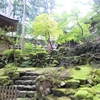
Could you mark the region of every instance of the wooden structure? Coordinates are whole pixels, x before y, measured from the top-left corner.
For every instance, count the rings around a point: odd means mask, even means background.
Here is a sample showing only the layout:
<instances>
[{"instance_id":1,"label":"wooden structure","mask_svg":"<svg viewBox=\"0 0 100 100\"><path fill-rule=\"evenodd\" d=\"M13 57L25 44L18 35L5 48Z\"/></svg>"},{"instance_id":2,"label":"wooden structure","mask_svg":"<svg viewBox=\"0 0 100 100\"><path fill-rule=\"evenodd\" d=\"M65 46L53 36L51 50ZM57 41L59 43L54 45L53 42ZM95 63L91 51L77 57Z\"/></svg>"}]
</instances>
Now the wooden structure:
<instances>
[{"instance_id":1,"label":"wooden structure","mask_svg":"<svg viewBox=\"0 0 100 100\"><path fill-rule=\"evenodd\" d=\"M9 32L13 32L17 31L17 28L18 20L13 19L6 16L2 14L0 14L0 28L5 31L5 33ZM0 44L0 55L2 55L2 52L5 50L9 49L9 45L8 47L9 44L6 40L2 41L1 39ZM9 28L9 29L8 30L8 28Z\"/></svg>"},{"instance_id":2,"label":"wooden structure","mask_svg":"<svg viewBox=\"0 0 100 100\"><path fill-rule=\"evenodd\" d=\"M17 87L13 86L1 86L0 89L0 100L16 100L17 96L16 98L17 94Z\"/></svg>"},{"instance_id":3,"label":"wooden structure","mask_svg":"<svg viewBox=\"0 0 100 100\"><path fill-rule=\"evenodd\" d=\"M8 32L7 28L11 27L12 28L8 31L13 32L17 31L17 28L18 20L13 19L1 14L0 15L0 28L1 28L7 32Z\"/></svg>"}]
</instances>

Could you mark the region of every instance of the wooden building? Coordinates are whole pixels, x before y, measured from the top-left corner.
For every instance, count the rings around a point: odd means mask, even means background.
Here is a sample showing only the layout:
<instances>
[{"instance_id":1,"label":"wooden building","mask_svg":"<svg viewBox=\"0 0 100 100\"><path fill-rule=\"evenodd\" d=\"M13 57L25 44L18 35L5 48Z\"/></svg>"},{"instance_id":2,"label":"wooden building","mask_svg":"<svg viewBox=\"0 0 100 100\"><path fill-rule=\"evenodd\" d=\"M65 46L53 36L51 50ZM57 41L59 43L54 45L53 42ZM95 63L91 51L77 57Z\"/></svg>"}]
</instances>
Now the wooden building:
<instances>
[{"instance_id":1,"label":"wooden building","mask_svg":"<svg viewBox=\"0 0 100 100\"><path fill-rule=\"evenodd\" d=\"M8 35L5 33L10 32L12 32L12 37L9 38L14 38L14 39L17 37L13 37L13 32L17 31L17 28L18 20L13 19L6 16L2 14L0 14L0 29L3 29L1 30L6 31L2 34L0 34L1 35L2 35L1 37L0 35L0 55L1 55L3 51L9 49L9 43L6 39L2 38L1 38L3 35L3 34L6 36Z\"/></svg>"}]
</instances>

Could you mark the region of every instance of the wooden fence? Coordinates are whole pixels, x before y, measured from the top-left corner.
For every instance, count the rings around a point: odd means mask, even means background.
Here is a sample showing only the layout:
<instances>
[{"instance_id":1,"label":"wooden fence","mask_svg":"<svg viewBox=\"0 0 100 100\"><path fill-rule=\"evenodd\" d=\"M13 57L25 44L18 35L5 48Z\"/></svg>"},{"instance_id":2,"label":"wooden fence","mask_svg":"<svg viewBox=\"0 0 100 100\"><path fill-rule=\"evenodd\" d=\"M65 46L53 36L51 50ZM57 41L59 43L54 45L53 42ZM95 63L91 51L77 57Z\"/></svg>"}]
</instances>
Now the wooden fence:
<instances>
[{"instance_id":1,"label":"wooden fence","mask_svg":"<svg viewBox=\"0 0 100 100\"><path fill-rule=\"evenodd\" d=\"M16 100L17 91L17 87L13 86L0 86L0 100Z\"/></svg>"}]
</instances>

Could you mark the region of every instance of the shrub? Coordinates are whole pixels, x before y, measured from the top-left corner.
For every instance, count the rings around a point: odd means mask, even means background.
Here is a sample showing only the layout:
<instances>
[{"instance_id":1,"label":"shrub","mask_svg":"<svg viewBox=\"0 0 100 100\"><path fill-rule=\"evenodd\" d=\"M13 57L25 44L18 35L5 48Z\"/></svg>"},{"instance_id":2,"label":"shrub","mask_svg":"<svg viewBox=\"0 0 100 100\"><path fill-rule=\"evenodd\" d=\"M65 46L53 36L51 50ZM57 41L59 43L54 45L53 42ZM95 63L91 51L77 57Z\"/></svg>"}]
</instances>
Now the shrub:
<instances>
[{"instance_id":1,"label":"shrub","mask_svg":"<svg viewBox=\"0 0 100 100\"><path fill-rule=\"evenodd\" d=\"M17 49L10 49L8 50L7 50L3 52L3 56L5 57L9 56L13 54L15 57L20 56L21 52L22 54L21 50Z\"/></svg>"},{"instance_id":2,"label":"shrub","mask_svg":"<svg viewBox=\"0 0 100 100\"><path fill-rule=\"evenodd\" d=\"M9 76L10 73L15 73L17 70L17 66L16 66L12 63L7 64L3 69L4 71L4 74Z\"/></svg>"},{"instance_id":3,"label":"shrub","mask_svg":"<svg viewBox=\"0 0 100 100\"><path fill-rule=\"evenodd\" d=\"M10 63L15 62L15 59L20 57L21 53L22 53L21 50L17 49L10 49L3 52L3 58L8 62L6 63Z\"/></svg>"},{"instance_id":4,"label":"shrub","mask_svg":"<svg viewBox=\"0 0 100 100\"><path fill-rule=\"evenodd\" d=\"M28 53L33 52L34 45L30 43L25 43L24 48L24 54L30 54Z\"/></svg>"}]
</instances>

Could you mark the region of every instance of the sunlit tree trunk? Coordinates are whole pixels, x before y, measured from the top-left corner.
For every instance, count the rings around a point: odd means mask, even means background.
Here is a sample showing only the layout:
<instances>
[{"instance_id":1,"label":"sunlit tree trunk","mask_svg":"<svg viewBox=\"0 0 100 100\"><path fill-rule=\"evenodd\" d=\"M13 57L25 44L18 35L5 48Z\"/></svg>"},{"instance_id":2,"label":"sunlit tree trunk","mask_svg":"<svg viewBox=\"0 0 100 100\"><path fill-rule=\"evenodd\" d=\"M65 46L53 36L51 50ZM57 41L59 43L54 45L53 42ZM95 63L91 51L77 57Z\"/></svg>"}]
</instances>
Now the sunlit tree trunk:
<instances>
[{"instance_id":1,"label":"sunlit tree trunk","mask_svg":"<svg viewBox=\"0 0 100 100\"><path fill-rule=\"evenodd\" d=\"M21 45L21 49L23 53L24 50L24 39L25 27L25 18L26 6L26 0L23 0L24 4L23 15L23 19L22 30L22 34Z\"/></svg>"}]
</instances>

